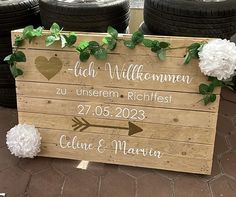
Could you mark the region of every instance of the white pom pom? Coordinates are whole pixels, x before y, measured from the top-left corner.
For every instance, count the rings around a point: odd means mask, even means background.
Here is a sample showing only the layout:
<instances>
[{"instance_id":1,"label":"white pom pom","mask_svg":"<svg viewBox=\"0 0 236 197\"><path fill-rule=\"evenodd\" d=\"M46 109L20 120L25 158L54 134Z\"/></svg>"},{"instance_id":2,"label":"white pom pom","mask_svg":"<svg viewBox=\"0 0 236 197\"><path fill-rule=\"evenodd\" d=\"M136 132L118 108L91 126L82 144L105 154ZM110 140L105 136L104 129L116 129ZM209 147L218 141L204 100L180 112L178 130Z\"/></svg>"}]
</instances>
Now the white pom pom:
<instances>
[{"instance_id":1,"label":"white pom pom","mask_svg":"<svg viewBox=\"0 0 236 197\"><path fill-rule=\"evenodd\" d=\"M36 156L40 151L41 142L41 138L40 134L36 128L32 125L22 124L24 125L20 124L14 127L9 131L8 132L6 136L6 143L11 153L18 157L23 158L32 158Z\"/></svg>"},{"instance_id":2,"label":"white pom pom","mask_svg":"<svg viewBox=\"0 0 236 197\"><path fill-rule=\"evenodd\" d=\"M226 80L230 78L234 75L236 67L236 48L235 44L225 39L224 40L220 39L217 39L209 41L209 43L205 45L199 53L200 62L199 65L201 72L208 76L216 77L219 80Z\"/></svg>"}]
</instances>

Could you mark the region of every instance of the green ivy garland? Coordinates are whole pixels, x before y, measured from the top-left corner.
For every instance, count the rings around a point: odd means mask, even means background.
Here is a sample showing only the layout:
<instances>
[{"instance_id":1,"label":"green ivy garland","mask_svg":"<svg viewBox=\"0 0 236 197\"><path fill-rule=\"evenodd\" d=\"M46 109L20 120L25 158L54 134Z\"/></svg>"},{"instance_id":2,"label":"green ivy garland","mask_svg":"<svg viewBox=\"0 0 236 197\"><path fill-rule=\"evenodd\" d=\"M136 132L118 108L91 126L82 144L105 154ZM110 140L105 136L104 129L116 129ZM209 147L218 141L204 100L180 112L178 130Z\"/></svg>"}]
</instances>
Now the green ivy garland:
<instances>
[{"instance_id":1,"label":"green ivy garland","mask_svg":"<svg viewBox=\"0 0 236 197\"><path fill-rule=\"evenodd\" d=\"M46 37L45 43L47 47L57 42L61 42L61 48L68 47L73 47L79 54L80 60L83 62L87 61L92 54L96 59L101 60L106 59L108 53L116 48L117 44L118 34L117 30L110 26L108 27L107 31L108 35L103 38L101 44L95 41L81 41L78 45L74 45L77 40L77 36L75 32L71 32L66 34L62 32L63 28L61 28L57 23L53 23L50 29L50 35ZM150 48L153 53L156 53L160 61L165 61L166 57L166 51L169 50L184 48L186 49L186 53L183 64L188 64L193 59L199 59L198 53L201 49L206 43L194 43L189 46L185 46L176 48L171 48L169 43L156 40L145 39L143 34L138 31L133 33L131 39L124 41L124 45L133 50L136 46L141 44L146 47ZM16 66L16 62L26 62L26 56L22 51L18 51L19 48L27 39L30 43L34 38L43 36L43 29L41 26L34 30L33 26L26 26L23 31L22 36L17 36L15 40L14 46L13 53L7 56L4 60L9 64L11 72L14 78L23 75L23 71ZM209 84L199 84L199 92L203 97L202 102L206 105L215 101L216 99L216 94L214 94L215 88L225 86L231 88L235 85L233 83L220 81L216 78L212 77L208 77Z\"/></svg>"}]
</instances>

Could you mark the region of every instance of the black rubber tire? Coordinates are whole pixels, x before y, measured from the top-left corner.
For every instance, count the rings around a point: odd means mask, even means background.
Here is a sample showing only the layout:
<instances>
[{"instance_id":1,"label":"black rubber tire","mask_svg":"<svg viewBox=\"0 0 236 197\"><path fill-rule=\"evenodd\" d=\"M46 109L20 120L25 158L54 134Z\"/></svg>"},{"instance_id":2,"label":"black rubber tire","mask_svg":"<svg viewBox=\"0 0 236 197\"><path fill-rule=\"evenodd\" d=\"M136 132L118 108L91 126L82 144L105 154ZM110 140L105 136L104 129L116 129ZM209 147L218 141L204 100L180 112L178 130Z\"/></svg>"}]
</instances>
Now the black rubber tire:
<instances>
[{"instance_id":1,"label":"black rubber tire","mask_svg":"<svg viewBox=\"0 0 236 197\"><path fill-rule=\"evenodd\" d=\"M82 26L82 23L77 23L67 22L63 20L58 20L58 18L53 18L46 16L48 17L41 17L43 24L43 26L47 29L49 29L53 23L54 22L58 23L65 30L69 31L73 31L92 32L105 32L107 31L107 27L110 25L116 29L119 33L125 33L128 26L129 20L129 18L128 18L121 23L122 22L116 23L110 23L107 21L93 24L85 23ZM125 29L123 28L126 27Z\"/></svg>"},{"instance_id":2,"label":"black rubber tire","mask_svg":"<svg viewBox=\"0 0 236 197\"><path fill-rule=\"evenodd\" d=\"M35 27L41 25L39 10L39 5L38 0L0 0L0 22L1 26L0 33L0 63L4 62L3 61L4 56L9 54L12 50L11 45L11 36L10 31L16 29L23 28L28 25L34 25Z\"/></svg>"},{"instance_id":3,"label":"black rubber tire","mask_svg":"<svg viewBox=\"0 0 236 197\"><path fill-rule=\"evenodd\" d=\"M5 14L10 12L14 12L12 14L15 12L21 11L25 11L31 7L37 6L38 4L38 0L0 0L0 14Z\"/></svg>"},{"instance_id":4,"label":"black rubber tire","mask_svg":"<svg viewBox=\"0 0 236 197\"><path fill-rule=\"evenodd\" d=\"M41 25L39 10L39 5L38 0L0 0L0 105L7 107L16 108L16 98L15 81L12 76L10 72L9 67L3 60L5 56L9 55L12 51L11 42L11 37L10 30L16 29L23 28L28 25L33 25L36 27Z\"/></svg>"},{"instance_id":5,"label":"black rubber tire","mask_svg":"<svg viewBox=\"0 0 236 197\"><path fill-rule=\"evenodd\" d=\"M10 75L9 65L5 64L0 64L0 106L2 106L12 108L16 108L16 96L15 81L11 74Z\"/></svg>"},{"instance_id":6,"label":"black rubber tire","mask_svg":"<svg viewBox=\"0 0 236 197\"><path fill-rule=\"evenodd\" d=\"M79 16L77 15L86 16L97 15L99 18L99 15L106 14L104 15L110 14L114 15L129 11L129 9L130 5L129 0L105 0L101 1L93 0L75 0L69 3L65 0L59 0L61 1L55 0L39 0L40 9L45 9L45 8L56 13L68 14L70 15Z\"/></svg>"},{"instance_id":7,"label":"black rubber tire","mask_svg":"<svg viewBox=\"0 0 236 197\"><path fill-rule=\"evenodd\" d=\"M0 87L3 88L3 87L6 88L15 88L15 80L11 74L10 72L9 65L7 64L0 64Z\"/></svg>"},{"instance_id":8,"label":"black rubber tire","mask_svg":"<svg viewBox=\"0 0 236 197\"><path fill-rule=\"evenodd\" d=\"M39 10L39 5L38 0L0 0L0 21L1 27L0 31L3 32L8 32L14 29L22 28L28 25L32 25L37 26L41 25Z\"/></svg>"},{"instance_id":9,"label":"black rubber tire","mask_svg":"<svg viewBox=\"0 0 236 197\"><path fill-rule=\"evenodd\" d=\"M103 1L91 0L84 1L80 0L76 0L70 3L64 1L44 0L39 1L42 22L45 28L49 29L53 22L56 22L66 30L71 31L77 31L100 32L106 32L108 26L110 25L117 29L120 33L124 33L127 28L129 24L129 0L107 0Z\"/></svg>"},{"instance_id":10,"label":"black rubber tire","mask_svg":"<svg viewBox=\"0 0 236 197\"><path fill-rule=\"evenodd\" d=\"M12 53L11 40L10 33L8 33L8 35L1 36L0 34L0 64L4 64L5 62L3 61L6 56Z\"/></svg>"},{"instance_id":11,"label":"black rubber tire","mask_svg":"<svg viewBox=\"0 0 236 197\"><path fill-rule=\"evenodd\" d=\"M0 106L11 108L16 108L17 104L16 99L16 95L15 88L1 88L0 86Z\"/></svg>"},{"instance_id":12,"label":"black rubber tire","mask_svg":"<svg viewBox=\"0 0 236 197\"><path fill-rule=\"evenodd\" d=\"M156 34L167 35L193 36L208 37L216 37L225 38L229 39L236 31L236 0L228 0L220 2L205 2L197 0L145 0L144 9L144 19L145 23L150 30Z\"/></svg>"},{"instance_id":13,"label":"black rubber tire","mask_svg":"<svg viewBox=\"0 0 236 197\"><path fill-rule=\"evenodd\" d=\"M139 31L141 32L145 35L155 35L155 33L154 33L150 30L148 28L144 22L142 22L139 27Z\"/></svg>"}]
</instances>

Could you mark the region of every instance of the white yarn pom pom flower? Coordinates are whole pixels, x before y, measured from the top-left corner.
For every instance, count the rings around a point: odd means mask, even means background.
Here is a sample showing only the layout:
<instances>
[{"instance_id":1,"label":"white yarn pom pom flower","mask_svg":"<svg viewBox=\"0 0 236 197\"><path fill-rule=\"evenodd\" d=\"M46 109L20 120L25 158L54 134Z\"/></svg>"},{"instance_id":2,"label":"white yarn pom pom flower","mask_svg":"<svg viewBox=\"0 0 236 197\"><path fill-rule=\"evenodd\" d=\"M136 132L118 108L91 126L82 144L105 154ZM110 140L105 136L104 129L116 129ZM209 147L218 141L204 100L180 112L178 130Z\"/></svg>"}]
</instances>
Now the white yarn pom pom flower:
<instances>
[{"instance_id":1,"label":"white yarn pom pom flower","mask_svg":"<svg viewBox=\"0 0 236 197\"><path fill-rule=\"evenodd\" d=\"M229 41L225 39L224 40L220 39L215 39L210 41L208 41L210 42L202 47L202 49L198 52L200 61L199 66L201 70L201 72L208 76L215 77L219 80L226 80L232 77L236 69L236 47L234 43Z\"/></svg>"},{"instance_id":2,"label":"white yarn pom pom flower","mask_svg":"<svg viewBox=\"0 0 236 197\"><path fill-rule=\"evenodd\" d=\"M23 124L19 124L9 130L6 136L6 143L11 153L12 154L20 158L34 158L40 151L41 142L41 138L40 134L35 126L31 125Z\"/></svg>"}]
</instances>

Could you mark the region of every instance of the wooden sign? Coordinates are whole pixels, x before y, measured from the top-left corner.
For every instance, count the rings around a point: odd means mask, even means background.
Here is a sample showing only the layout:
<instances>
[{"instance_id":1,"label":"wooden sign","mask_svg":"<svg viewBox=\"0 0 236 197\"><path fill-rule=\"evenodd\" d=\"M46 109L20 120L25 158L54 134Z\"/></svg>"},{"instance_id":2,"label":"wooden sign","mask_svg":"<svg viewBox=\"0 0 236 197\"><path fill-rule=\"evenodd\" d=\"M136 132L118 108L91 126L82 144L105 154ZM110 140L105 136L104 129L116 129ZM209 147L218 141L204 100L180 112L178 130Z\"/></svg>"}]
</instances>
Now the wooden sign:
<instances>
[{"instance_id":1,"label":"wooden sign","mask_svg":"<svg viewBox=\"0 0 236 197\"><path fill-rule=\"evenodd\" d=\"M35 125L40 131L42 138L42 149L40 156L74 159L152 168L194 173L211 174L212 161L219 102L219 90L217 90L217 102L206 106L200 102L202 96L198 94L199 83L207 83L207 78L199 71L198 60L194 60L188 65L183 65L183 58L186 53L185 49L169 50L167 54L167 60L162 62L147 48L138 45L134 50L126 48L120 40L116 49L108 55L107 60L97 60L92 57L85 63L80 62L78 53L71 48L61 49L59 43L49 47L45 47L45 36L35 39L31 44L26 42L20 49L26 54L27 62L17 64L24 72L23 76L16 78L19 122ZM149 38L170 42L173 47L190 46L192 43L207 40L200 38L161 37L151 37ZM92 40L101 41L104 34L78 34L78 42L85 40ZM119 39L129 39L131 35L121 35ZM13 34L13 39L22 32L16 30Z\"/></svg>"}]
</instances>

